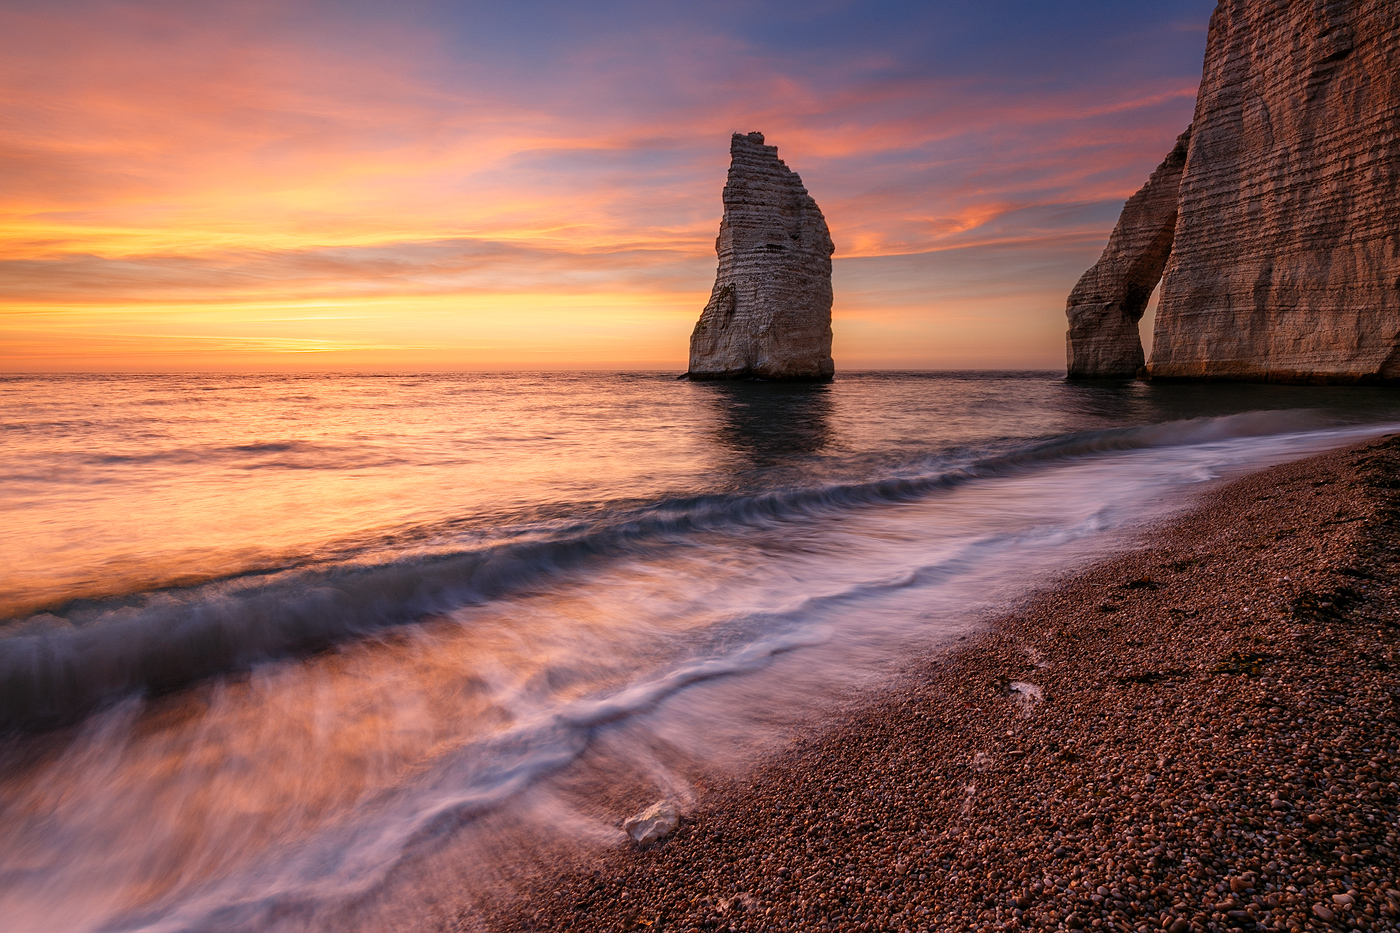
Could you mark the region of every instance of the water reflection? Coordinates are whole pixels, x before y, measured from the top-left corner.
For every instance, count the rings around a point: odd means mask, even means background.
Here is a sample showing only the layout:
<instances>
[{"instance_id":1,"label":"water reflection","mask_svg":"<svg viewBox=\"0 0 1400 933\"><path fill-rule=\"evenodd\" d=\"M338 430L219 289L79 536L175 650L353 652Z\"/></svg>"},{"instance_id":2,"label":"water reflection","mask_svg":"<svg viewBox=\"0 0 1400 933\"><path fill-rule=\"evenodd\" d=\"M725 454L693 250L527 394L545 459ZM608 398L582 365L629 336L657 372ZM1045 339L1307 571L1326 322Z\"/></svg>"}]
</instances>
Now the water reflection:
<instances>
[{"instance_id":1,"label":"water reflection","mask_svg":"<svg viewBox=\"0 0 1400 933\"><path fill-rule=\"evenodd\" d=\"M1395 416L1400 395L1394 388L1353 386L1317 386L1233 383L1149 383L1134 380L1104 381L1086 382L1065 381L1059 403L1067 414L1101 419L1113 424L1143 424L1239 414L1252 411L1311 410L1330 420L1347 423L1389 420Z\"/></svg>"},{"instance_id":2,"label":"water reflection","mask_svg":"<svg viewBox=\"0 0 1400 933\"><path fill-rule=\"evenodd\" d=\"M698 383L696 389L706 394L718 417L717 439L725 448L742 456L747 466L762 467L777 465L793 458L820 452L831 440L832 387L827 384L735 381Z\"/></svg>"},{"instance_id":3,"label":"water reflection","mask_svg":"<svg viewBox=\"0 0 1400 933\"><path fill-rule=\"evenodd\" d=\"M159 929L396 931L429 927L498 892L526 865L550 866L564 846L621 842L620 819L663 794L681 799L728 768L735 775L859 685L872 685L910 655L931 652L998 603L1100 555L1123 533L1180 504L1198 480L1346 443L1343 436L1286 437L1287 418L1262 419L1273 436L1232 423L1161 432L1155 446L1102 445L1093 456L1037 458L1044 438L1236 410L1328 405L1354 419L1400 400L1396 390L1065 384L1058 374L852 374L831 385L683 384L659 375L412 377L389 391L378 377L230 379L0 379L0 424L10 456L0 463L0 545L14 589L65 606L122 565L176 568L155 593L116 590L115 612L43 616L45 642L10 641L9 658L79 658L72 644L129 645L139 662L191 679L209 672L211 645L230 654L233 672L154 700L132 695L65 732L0 739L0 907L10 931ZM51 700L38 669L119 694L109 673L124 654L104 647L67 666L15 667L27 696ZM276 638L307 630L340 639L337 649L240 668ZM1025 468L943 486L943 465L1018 450ZM284 576L254 577L253 546L287 554ZM220 568L230 582L200 590L177 585L198 566ZM484 564L473 556L500 541L528 543Z\"/></svg>"}]
</instances>

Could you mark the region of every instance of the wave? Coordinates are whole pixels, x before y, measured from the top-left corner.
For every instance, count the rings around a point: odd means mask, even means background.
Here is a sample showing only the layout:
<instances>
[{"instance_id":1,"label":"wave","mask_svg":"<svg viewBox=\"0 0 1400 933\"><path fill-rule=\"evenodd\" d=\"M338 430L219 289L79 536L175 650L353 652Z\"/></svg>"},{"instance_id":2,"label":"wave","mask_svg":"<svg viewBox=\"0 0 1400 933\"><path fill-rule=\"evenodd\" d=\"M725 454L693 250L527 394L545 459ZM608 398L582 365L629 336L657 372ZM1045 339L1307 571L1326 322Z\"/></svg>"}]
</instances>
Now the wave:
<instances>
[{"instance_id":1,"label":"wave","mask_svg":"<svg viewBox=\"0 0 1400 933\"><path fill-rule=\"evenodd\" d=\"M351 468L390 467L408 464L403 458L363 445L318 444L305 441L284 441L280 442L257 442L232 445L187 447L138 453L92 453L81 458L82 462L97 467L142 465L147 466L182 466L186 465L221 466L233 469L308 469L337 470Z\"/></svg>"},{"instance_id":2,"label":"wave","mask_svg":"<svg viewBox=\"0 0 1400 933\"><path fill-rule=\"evenodd\" d=\"M166 691L283 656L316 651L388 628L420 621L457 609L553 585L597 562L695 544L708 535L728 535L865 508L915 500L965 482L1020 473L1050 463L1132 450L1204 444L1240 437L1317 432L1337 425L1317 411L1256 413L1082 433L990 450L946 452L874 478L815 486L682 497L600 513L588 520L532 532L526 539L428 556L402 557L372 564L299 567L268 575L232 577L199 586L133 594L89 619L57 611L12 621L0 643L0 729L37 728L73 720L102 705L133 693Z\"/></svg>"},{"instance_id":3,"label":"wave","mask_svg":"<svg viewBox=\"0 0 1400 933\"><path fill-rule=\"evenodd\" d=\"M235 876L179 903L138 912L108 924L104 929L166 933L191 933L216 927L227 932L268 930L289 916L316 917L318 911L371 893L402 863L429 855L458 830L582 757L602 729L656 709L669 698L693 686L762 669L781 655L820 643L820 636L789 632L762 638L724 656L695 658L603 696L582 698L527 718L503 733L462 746L439 764L424 785L393 789L363 804L369 820L330 828L255 869L247 876Z\"/></svg>"},{"instance_id":4,"label":"wave","mask_svg":"<svg viewBox=\"0 0 1400 933\"><path fill-rule=\"evenodd\" d=\"M678 659L651 669L618 687L547 705L516 707L520 717L505 730L455 747L420 772L417 782L395 786L361 802L364 819L329 826L251 868L174 903L146 909L105 928L152 933L188 933L209 928L215 916L222 931L267 930L289 915L320 920L324 911L372 894L403 864L431 856L461 829L581 759L604 731L657 711L668 700L693 687L762 670L785 654L842 641L832 624L846 610L907 588L939 582L1012 543L1016 535L992 534L978 537L932 563L909 569L889 578L837 587L779 610L743 612L730 617Z\"/></svg>"}]
</instances>

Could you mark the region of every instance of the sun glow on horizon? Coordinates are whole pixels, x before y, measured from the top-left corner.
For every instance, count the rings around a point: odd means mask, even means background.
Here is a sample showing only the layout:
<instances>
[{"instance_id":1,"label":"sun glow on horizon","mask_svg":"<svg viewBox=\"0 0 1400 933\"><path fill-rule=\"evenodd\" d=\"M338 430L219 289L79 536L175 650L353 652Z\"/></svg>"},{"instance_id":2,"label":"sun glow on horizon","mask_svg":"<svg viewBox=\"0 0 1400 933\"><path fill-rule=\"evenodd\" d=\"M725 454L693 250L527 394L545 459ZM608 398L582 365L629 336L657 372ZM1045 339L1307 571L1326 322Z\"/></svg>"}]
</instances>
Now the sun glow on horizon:
<instances>
[{"instance_id":1,"label":"sun glow on horizon","mask_svg":"<svg viewBox=\"0 0 1400 933\"><path fill-rule=\"evenodd\" d=\"M856 50L842 59L776 55L727 34L657 23L667 40L628 58L628 38L599 28L545 63L522 51L518 62L442 29L431 3L392 21L364 10L333 19L316 6L211 5L199 10L162 2L115 5L77 0L45 8L0 10L0 75L13 104L0 119L0 369L256 368L315 360L315 367L498 368L558 362L576 367L683 365L689 331L709 291L730 131L762 129L822 205L836 242L838 360L908 361L913 332L928 365L1057 364L1061 344L1034 320L1035 347L1013 342L1001 350L956 323L971 313L1012 321L1057 314L1071 281L1095 257L1120 201L1140 184L1188 117L1195 84L1175 77L1113 87L1002 85L985 74L943 74ZM999 268L1030 279L974 295L967 282L992 282Z\"/></svg>"}]
</instances>

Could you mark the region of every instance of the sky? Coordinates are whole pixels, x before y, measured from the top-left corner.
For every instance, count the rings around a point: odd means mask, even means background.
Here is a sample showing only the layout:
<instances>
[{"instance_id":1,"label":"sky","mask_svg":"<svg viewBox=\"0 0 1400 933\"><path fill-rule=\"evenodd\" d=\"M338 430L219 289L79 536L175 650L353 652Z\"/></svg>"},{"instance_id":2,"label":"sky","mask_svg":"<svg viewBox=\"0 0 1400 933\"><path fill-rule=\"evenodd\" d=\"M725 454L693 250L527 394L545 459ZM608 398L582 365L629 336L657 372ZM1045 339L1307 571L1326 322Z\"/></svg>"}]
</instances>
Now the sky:
<instances>
[{"instance_id":1,"label":"sky","mask_svg":"<svg viewBox=\"0 0 1400 933\"><path fill-rule=\"evenodd\" d=\"M567 2L383 2L0 0L0 371L244 371L562 369L685 369L689 333L711 290L730 133L762 131L820 204L834 236L834 355L839 369L1054 369L1064 366L1064 296L1101 251L1124 200L1143 183L1191 119L1212 3L1205 0L1044 0Z\"/></svg>"}]
</instances>

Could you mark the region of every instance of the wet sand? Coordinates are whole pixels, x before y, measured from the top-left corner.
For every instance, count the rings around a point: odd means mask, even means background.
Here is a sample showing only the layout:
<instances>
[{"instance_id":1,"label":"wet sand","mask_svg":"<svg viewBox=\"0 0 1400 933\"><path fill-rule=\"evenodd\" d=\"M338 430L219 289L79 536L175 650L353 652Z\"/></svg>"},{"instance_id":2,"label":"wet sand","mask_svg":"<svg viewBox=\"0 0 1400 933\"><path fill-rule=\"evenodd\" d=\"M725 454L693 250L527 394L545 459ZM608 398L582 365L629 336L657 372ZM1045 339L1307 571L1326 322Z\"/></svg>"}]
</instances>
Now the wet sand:
<instances>
[{"instance_id":1,"label":"wet sand","mask_svg":"<svg viewBox=\"0 0 1400 933\"><path fill-rule=\"evenodd\" d=\"M892 930L1070 929L1135 930L1386 930L1399 928L1400 800L1400 437L1264 471L1217 490L1196 510L1127 552L1034 599L949 655L916 663L900 686L813 736L803 738L734 784L710 787L672 836L647 848L619 846L586 865L540 866L515 882L511 896L476 905L490 928L499 931Z\"/></svg>"}]
</instances>

